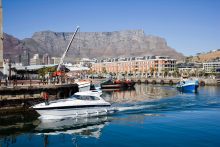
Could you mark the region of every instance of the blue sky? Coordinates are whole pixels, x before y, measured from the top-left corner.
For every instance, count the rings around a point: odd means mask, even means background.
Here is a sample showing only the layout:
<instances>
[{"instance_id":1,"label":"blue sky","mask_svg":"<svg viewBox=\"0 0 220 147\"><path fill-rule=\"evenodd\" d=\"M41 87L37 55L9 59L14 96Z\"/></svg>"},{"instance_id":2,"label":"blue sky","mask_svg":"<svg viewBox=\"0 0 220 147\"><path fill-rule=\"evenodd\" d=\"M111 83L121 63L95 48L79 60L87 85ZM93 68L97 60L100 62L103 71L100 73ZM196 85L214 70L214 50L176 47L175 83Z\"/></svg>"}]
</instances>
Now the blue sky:
<instances>
[{"instance_id":1,"label":"blue sky","mask_svg":"<svg viewBox=\"0 0 220 147\"><path fill-rule=\"evenodd\" d=\"M154 35L162 37L166 39L169 46L186 55L194 55L199 52L206 52L211 50L220 48L220 0L3 0L3 31L20 39L31 37L34 32L48 30L60 32L73 32L78 24L81 32L91 32L116 31L132 29L143 29L146 35Z\"/></svg>"}]
</instances>

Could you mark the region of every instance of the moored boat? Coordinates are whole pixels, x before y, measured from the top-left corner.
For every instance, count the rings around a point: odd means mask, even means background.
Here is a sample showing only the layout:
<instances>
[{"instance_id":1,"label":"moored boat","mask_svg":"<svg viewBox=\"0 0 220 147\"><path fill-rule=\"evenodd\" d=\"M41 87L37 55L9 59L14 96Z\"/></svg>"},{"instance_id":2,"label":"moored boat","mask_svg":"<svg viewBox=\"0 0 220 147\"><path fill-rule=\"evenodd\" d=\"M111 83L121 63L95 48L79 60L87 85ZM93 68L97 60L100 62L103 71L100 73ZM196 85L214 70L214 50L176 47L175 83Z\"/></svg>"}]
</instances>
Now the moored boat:
<instances>
[{"instance_id":1,"label":"moored boat","mask_svg":"<svg viewBox=\"0 0 220 147\"><path fill-rule=\"evenodd\" d=\"M119 81L115 82L112 80L108 80L100 84L102 90L103 89L108 89L117 88L121 88L122 86L121 82L120 84Z\"/></svg>"},{"instance_id":2,"label":"moored boat","mask_svg":"<svg viewBox=\"0 0 220 147\"><path fill-rule=\"evenodd\" d=\"M104 89L111 89L124 88L133 87L135 84L135 82L131 80L114 80L116 81L110 80L108 80L102 83L101 84L101 88Z\"/></svg>"},{"instance_id":3,"label":"moored boat","mask_svg":"<svg viewBox=\"0 0 220 147\"><path fill-rule=\"evenodd\" d=\"M184 79L180 81L176 86L179 91L184 92L194 92L194 93L198 92L199 82L198 80L188 79Z\"/></svg>"}]
</instances>

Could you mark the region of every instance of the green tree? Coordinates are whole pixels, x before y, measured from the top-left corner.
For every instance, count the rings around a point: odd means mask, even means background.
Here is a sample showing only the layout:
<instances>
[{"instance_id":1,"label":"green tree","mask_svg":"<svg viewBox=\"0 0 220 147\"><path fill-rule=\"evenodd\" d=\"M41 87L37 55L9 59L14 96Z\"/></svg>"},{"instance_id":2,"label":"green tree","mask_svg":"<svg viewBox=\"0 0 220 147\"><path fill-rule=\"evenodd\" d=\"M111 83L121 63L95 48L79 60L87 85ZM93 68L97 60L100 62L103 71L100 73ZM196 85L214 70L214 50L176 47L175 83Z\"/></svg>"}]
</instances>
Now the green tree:
<instances>
[{"instance_id":1,"label":"green tree","mask_svg":"<svg viewBox=\"0 0 220 147\"><path fill-rule=\"evenodd\" d=\"M38 70L38 75L44 78L46 74L55 72L56 71L56 67L44 67Z\"/></svg>"}]
</instances>

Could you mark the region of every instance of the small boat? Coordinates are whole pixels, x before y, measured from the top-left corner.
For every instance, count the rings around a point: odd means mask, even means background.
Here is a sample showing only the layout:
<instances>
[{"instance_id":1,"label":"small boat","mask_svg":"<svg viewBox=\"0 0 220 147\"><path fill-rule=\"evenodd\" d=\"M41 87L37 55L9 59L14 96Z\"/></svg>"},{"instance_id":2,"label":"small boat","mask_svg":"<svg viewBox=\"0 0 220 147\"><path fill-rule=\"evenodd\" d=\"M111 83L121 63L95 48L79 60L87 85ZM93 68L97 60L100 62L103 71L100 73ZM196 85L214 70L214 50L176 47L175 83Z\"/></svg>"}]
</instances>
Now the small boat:
<instances>
[{"instance_id":1,"label":"small boat","mask_svg":"<svg viewBox=\"0 0 220 147\"><path fill-rule=\"evenodd\" d=\"M198 80L188 79L184 79L180 81L176 86L179 91L184 92L192 92L196 93L198 89L199 85L199 81Z\"/></svg>"},{"instance_id":2,"label":"small boat","mask_svg":"<svg viewBox=\"0 0 220 147\"><path fill-rule=\"evenodd\" d=\"M104 89L113 89L124 88L133 87L135 84L135 82L131 80L114 80L116 81L110 80L108 80L102 83L101 84L101 88Z\"/></svg>"},{"instance_id":3,"label":"small boat","mask_svg":"<svg viewBox=\"0 0 220 147\"><path fill-rule=\"evenodd\" d=\"M109 107L112 105L110 103L105 101L100 95L102 94L101 92L97 90L92 90L94 91L90 91L78 92L76 93L72 96L66 99L62 99L51 101L47 104L48 103L41 103L33 106L32 108L37 111L40 115L39 119L60 119L68 117L72 118L81 117L88 117L93 116L106 115L115 112L114 108Z\"/></svg>"},{"instance_id":4,"label":"small boat","mask_svg":"<svg viewBox=\"0 0 220 147\"><path fill-rule=\"evenodd\" d=\"M112 80L108 80L100 84L102 90L103 89L108 89L117 88L121 88L123 85L121 83L115 82Z\"/></svg>"}]
</instances>

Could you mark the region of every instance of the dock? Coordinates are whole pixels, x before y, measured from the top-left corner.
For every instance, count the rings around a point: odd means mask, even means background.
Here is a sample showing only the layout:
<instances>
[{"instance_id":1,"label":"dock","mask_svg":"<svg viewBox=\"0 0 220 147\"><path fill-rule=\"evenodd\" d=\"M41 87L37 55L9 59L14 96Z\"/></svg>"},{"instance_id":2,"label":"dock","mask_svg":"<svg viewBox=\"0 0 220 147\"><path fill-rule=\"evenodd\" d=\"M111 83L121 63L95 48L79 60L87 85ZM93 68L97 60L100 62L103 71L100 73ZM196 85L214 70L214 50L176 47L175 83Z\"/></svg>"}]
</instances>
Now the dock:
<instances>
[{"instance_id":1,"label":"dock","mask_svg":"<svg viewBox=\"0 0 220 147\"><path fill-rule=\"evenodd\" d=\"M18 110L19 109L27 108L36 103L42 102L44 101L43 97L43 93L45 92L49 95L49 100L64 98L68 97L79 91L78 85L74 83L49 83L41 82L37 80L35 81L23 80L21 81L17 81L17 83L10 82L10 84L6 86L4 82L1 81L0 94L0 104L1 108L0 109L0 114L1 112L10 111L14 111L14 109Z\"/></svg>"}]
</instances>

